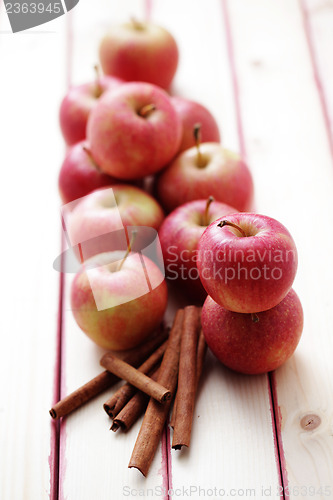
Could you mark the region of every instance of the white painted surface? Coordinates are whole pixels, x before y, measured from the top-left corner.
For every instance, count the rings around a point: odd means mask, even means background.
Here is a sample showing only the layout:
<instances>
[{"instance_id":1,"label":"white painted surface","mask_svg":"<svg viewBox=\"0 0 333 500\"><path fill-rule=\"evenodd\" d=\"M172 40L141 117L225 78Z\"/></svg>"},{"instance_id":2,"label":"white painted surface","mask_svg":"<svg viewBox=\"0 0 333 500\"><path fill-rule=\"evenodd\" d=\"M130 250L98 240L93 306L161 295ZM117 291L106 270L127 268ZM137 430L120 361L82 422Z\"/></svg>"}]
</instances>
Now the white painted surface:
<instances>
[{"instance_id":1,"label":"white painted surface","mask_svg":"<svg viewBox=\"0 0 333 500\"><path fill-rule=\"evenodd\" d=\"M163 492L164 483L167 479L167 464L162 459L162 446L159 447L151 467L149 475L146 479L135 469L128 469L128 464L141 423L140 421L126 434L119 432L115 434L109 430L112 422L103 410L103 404L116 389L111 389L98 397L93 401L67 418L61 429L60 468L60 498L71 500L89 500L93 498L99 500L120 499L132 490L150 489ZM145 14L143 2L131 1L121 6L113 2L100 2L99 8L91 9L91 4L83 1L73 13L73 31L72 40L73 46L71 80L76 83L94 78L93 67L97 60L97 49L99 40L110 22L125 21L133 14L140 20ZM74 321L70 308L69 299L70 282L72 277L68 274L66 281L64 328L63 332L64 346L62 369L62 394L66 395L102 371L99 361L104 352L93 344L81 331Z\"/></svg>"},{"instance_id":2,"label":"white painted surface","mask_svg":"<svg viewBox=\"0 0 333 500\"><path fill-rule=\"evenodd\" d=\"M60 251L60 236L59 201L57 190L57 172L64 147L58 128L58 105L65 88L64 53L64 25L62 17L44 29L38 28L26 33L11 34L7 17L1 4L0 21L0 135L1 139L0 160L1 168L0 197L1 229L1 301L2 305L0 347L0 499L5 500L49 499L50 475L49 457L52 452L51 439L53 425L48 417L48 410L54 402L54 382L56 370L59 275L52 267L53 261Z\"/></svg>"},{"instance_id":3,"label":"white painted surface","mask_svg":"<svg viewBox=\"0 0 333 500\"><path fill-rule=\"evenodd\" d=\"M269 396L268 379L266 375L257 377L244 377L234 374L220 366L214 359L212 355L208 355L206 362L207 371L202 382L202 386L195 410L190 450L168 451L171 456L171 468L170 481L174 490L185 488L188 492L192 486L192 498L199 498L199 487L209 495L212 488L214 494L213 498L220 498L224 494L241 496L243 491L257 498L263 498L262 488L270 486L275 491L279 486L278 468L275 457L273 432ZM206 105L214 113L221 128L225 147L238 151L240 150L231 71L229 63L222 6L220 0L214 0L207 3L187 1L155 2L152 13L154 19L167 25L179 41L183 56L181 60L174 87L184 95L199 101ZM187 17L189 21L184 31L183 22ZM177 10L177 20L173 14Z\"/></svg>"},{"instance_id":4,"label":"white painted surface","mask_svg":"<svg viewBox=\"0 0 333 500\"><path fill-rule=\"evenodd\" d=\"M294 357L275 373L277 418L282 431L280 438L284 487L289 486L290 498L330 498L333 494L332 336L333 226L333 167L321 104L315 82L299 3L295 0L231 0L228 6L243 130L247 157L254 176L257 210L282 221L294 236L299 252L299 271L294 285L304 305L305 325L303 337ZM0 406L0 499L31 500L48 498L50 490L51 423L47 412L52 403L56 365L58 286L59 276L52 268L52 262L59 252L59 202L56 185L58 169L64 152L57 121L58 104L65 88L67 47L65 18L61 18L45 27L44 33L8 34L9 26L2 8L0 15L0 63L1 67L0 94L1 160L6 179L0 184L3 239L1 250L4 304L0 348L1 385ZM108 431L110 423L102 408L108 392L69 416L61 425L59 498L71 500L122 498L132 489L132 495L142 490L148 499L156 488L192 489L191 498L200 498L197 487L207 491L217 488L215 499L227 495L275 499L280 490L268 378L236 375L221 367L209 353L197 403L190 450L172 451L164 438L147 479L127 466L139 427L139 422L127 435ZM221 128L225 146L236 150L240 148L231 68L228 53L222 2L195 0L153 0L151 18L171 29L180 46L181 58L173 90L201 102L214 113ZM101 0L92 4L82 0L66 20L72 22L73 46L71 64L72 82L79 83L92 79L92 66L96 63L98 40L109 23L127 19L130 13L142 19L148 2L132 0L120 2ZM71 275L66 275L62 363L62 396L99 373L99 360L102 352L83 335L73 320L68 300ZM331 61L333 24L330 3L306 0L328 111L332 117ZM323 422L314 430L304 431L299 421L308 414L317 414ZM167 476L167 455L169 459L169 483Z\"/></svg>"},{"instance_id":5,"label":"white painted surface","mask_svg":"<svg viewBox=\"0 0 333 500\"><path fill-rule=\"evenodd\" d=\"M103 404L119 386L118 384L66 418L62 426L61 433L60 469L61 475L60 498L87 500L94 498L105 500L112 498L122 498L127 488L134 489L163 487L163 480L167 472L162 462L162 452L161 447L157 452L148 477L144 479L138 471L127 468L136 437L140 427L140 421L127 433L114 433L109 430L112 422L103 409ZM98 363L105 351L95 346L90 339L84 335L74 321L70 308L69 299L70 284L71 280L68 275L65 296L64 349L64 360L62 365L63 381L63 395L67 394L95 376L103 370Z\"/></svg>"},{"instance_id":6,"label":"white painted surface","mask_svg":"<svg viewBox=\"0 0 333 500\"><path fill-rule=\"evenodd\" d=\"M240 99L248 157L255 176L258 210L275 217L286 225L293 235L299 252L299 268L294 287L302 300L305 318L304 333L295 356L275 373L277 400L282 417L281 430L285 472L285 484L289 486L291 499L306 494L308 498L326 498L324 491L320 495L320 487L329 487L333 496L333 451L332 428L333 407L330 395L333 390L333 376L332 361L333 345L331 331L333 312L331 303L333 275L333 237L330 229L333 223L333 166L319 96L315 85L298 2L289 0L279 2L259 0L248 3L237 0L228 3L235 47L236 66L240 84ZM301 417L313 413L319 415L323 422L315 431L305 431L300 426ZM315 487L316 493L311 497L309 486Z\"/></svg>"},{"instance_id":7,"label":"white painted surface","mask_svg":"<svg viewBox=\"0 0 333 500\"><path fill-rule=\"evenodd\" d=\"M332 90L333 84L333 66L331 60L332 56L333 38L333 2L330 0L302 0L301 5L303 9L305 29L307 30L309 47L313 57L315 66L314 73L316 73L318 89L322 96L324 111L331 136L332 152L333 154L333 94Z\"/></svg>"}]
</instances>

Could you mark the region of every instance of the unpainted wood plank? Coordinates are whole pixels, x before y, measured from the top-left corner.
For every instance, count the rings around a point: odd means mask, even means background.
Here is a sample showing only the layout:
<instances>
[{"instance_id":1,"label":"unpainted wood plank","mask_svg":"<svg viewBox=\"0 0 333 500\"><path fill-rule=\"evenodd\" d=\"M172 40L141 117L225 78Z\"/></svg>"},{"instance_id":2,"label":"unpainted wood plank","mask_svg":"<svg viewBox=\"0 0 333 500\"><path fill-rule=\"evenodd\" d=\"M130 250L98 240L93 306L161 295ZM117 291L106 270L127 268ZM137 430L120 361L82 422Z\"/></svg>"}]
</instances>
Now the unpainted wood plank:
<instances>
[{"instance_id":1,"label":"unpainted wood plank","mask_svg":"<svg viewBox=\"0 0 333 500\"><path fill-rule=\"evenodd\" d=\"M333 274L333 238L330 229L333 223L333 176L332 161L319 96L314 81L310 56L303 28L302 15L298 1L255 0L249 3L237 0L228 2L239 84L243 126L248 157L254 173L256 188L256 202L259 211L276 218L286 225L294 237L299 252L299 268L294 287L301 299L304 308L305 322L303 336L294 357L274 373L276 413L280 436L280 448L286 498L306 497L320 499L332 495L333 479L332 403L333 377L332 359L333 345L332 337L333 313L331 305Z\"/></svg>"}]
</instances>

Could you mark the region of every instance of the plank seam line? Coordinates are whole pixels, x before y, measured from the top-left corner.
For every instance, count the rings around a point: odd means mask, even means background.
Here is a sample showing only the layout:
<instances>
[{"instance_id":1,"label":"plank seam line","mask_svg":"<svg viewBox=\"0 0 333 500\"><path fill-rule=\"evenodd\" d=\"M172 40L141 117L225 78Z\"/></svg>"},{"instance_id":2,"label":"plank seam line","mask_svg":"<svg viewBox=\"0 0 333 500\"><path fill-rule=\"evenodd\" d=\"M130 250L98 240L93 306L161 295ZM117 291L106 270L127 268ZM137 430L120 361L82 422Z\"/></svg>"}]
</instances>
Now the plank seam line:
<instances>
[{"instance_id":1,"label":"plank seam line","mask_svg":"<svg viewBox=\"0 0 333 500\"><path fill-rule=\"evenodd\" d=\"M66 52L65 73L67 90L71 87L72 83L73 53L73 23L74 11L72 10L66 14ZM66 420L61 422L59 440L59 458L58 481L58 500L63 498L64 493L61 487L61 480L62 482L61 472L65 470L64 451L65 445L61 443L66 440ZM62 344L61 356L60 373L61 387L64 387L65 371L64 357L65 337L64 327L61 332ZM63 242L65 242L64 232L62 235ZM65 290L64 288L63 297L64 297Z\"/></svg>"},{"instance_id":2,"label":"plank seam line","mask_svg":"<svg viewBox=\"0 0 333 500\"><path fill-rule=\"evenodd\" d=\"M325 125L331 156L333 160L333 147L332 124L328 109L326 94L322 81L321 74L316 53L315 45L313 39L310 19L308 10L305 3L305 0L299 0L300 9L302 17L304 31L308 49L315 83L319 97L320 103Z\"/></svg>"},{"instance_id":3,"label":"plank seam line","mask_svg":"<svg viewBox=\"0 0 333 500\"><path fill-rule=\"evenodd\" d=\"M171 443L170 436L169 419L167 419L164 427L163 436L161 442L162 450L164 449L164 453L162 452L162 467L165 468L166 475L166 479L165 483L163 477L163 486L167 488L165 500L172 500L169 493L172 488L172 469L171 460L172 462ZM151 22L152 18L153 0L144 0L144 17L146 22ZM140 257L146 277L147 282L150 290L151 289L151 285L143 258L142 254L140 252Z\"/></svg>"},{"instance_id":4,"label":"plank seam line","mask_svg":"<svg viewBox=\"0 0 333 500\"><path fill-rule=\"evenodd\" d=\"M59 278L58 303L57 332L56 359L53 396L54 402L59 401L61 396L61 363L62 341L63 309L64 280L63 267L63 255L61 258L61 270ZM58 500L59 488L59 463L60 455L59 457L60 447L60 421L50 422L54 427L51 433L51 460L50 464L51 468L50 487L50 500ZM61 235L61 252L63 249L63 238Z\"/></svg>"},{"instance_id":5,"label":"plank seam line","mask_svg":"<svg viewBox=\"0 0 333 500\"><path fill-rule=\"evenodd\" d=\"M167 486L168 490L167 499L171 500L171 497L169 493L172 489L173 485L172 484L172 470L171 461L172 457L171 448L171 440L169 423L168 419L166 423L165 431L166 435L165 443L166 449L166 462L167 482Z\"/></svg>"},{"instance_id":6,"label":"plank seam line","mask_svg":"<svg viewBox=\"0 0 333 500\"><path fill-rule=\"evenodd\" d=\"M238 78L235 61L234 48L231 23L228 6L228 0L221 0L223 22L225 29L225 35L230 68L234 99L237 124L237 130L239 138L240 151L242 156L246 159L247 155L245 139L242 119L240 97L239 83ZM282 460L283 458L283 449L278 432L277 421L278 416L276 412L277 408L274 399L273 387L270 374L268 375L269 387L269 393L271 408L274 439L276 451L276 459L280 484L282 485L283 499L287 500L284 493L287 484L287 481L283 474Z\"/></svg>"},{"instance_id":7,"label":"plank seam line","mask_svg":"<svg viewBox=\"0 0 333 500\"><path fill-rule=\"evenodd\" d=\"M153 0L145 0L144 5L144 17L146 22L150 22L151 20L152 9L153 5L152 6Z\"/></svg>"},{"instance_id":8,"label":"plank seam line","mask_svg":"<svg viewBox=\"0 0 333 500\"><path fill-rule=\"evenodd\" d=\"M64 299L65 287L64 260L65 240L62 223L61 225L61 265L59 295L58 316L57 349L57 377L54 390L58 402L62 396L61 391L63 379L63 359L64 337ZM51 483L50 500L59 500L60 491L61 449L61 437L63 432L65 432L64 426L65 422L56 421L56 436L52 453L54 457L54 468L51 472ZM72 11L66 15L65 24L65 47L66 51L64 68L65 72L65 87L68 91L71 85L71 77L73 42L72 37L72 19L73 13Z\"/></svg>"},{"instance_id":9,"label":"plank seam line","mask_svg":"<svg viewBox=\"0 0 333 500\"><path fill-rule=\"evenodd\" d=\"M288 481L284 476L282 464L284 460L283 448L281 443L279 429L278 420L279 416L278 413L277 396L275 388L274 377L274 372L268 372L268 382L270 394L270 402L272 418L273 431L275 439L276 447L276 452L279 469L280 481L280 485L282 488L282 498L285 500L289 500L289 494L287 497L285 493L286 487L288 485Z\"/></svg>"},{"instance_id":10,"label":"plank seam line","mask_svg":"<svg viewBox=\"0 0 333 500\"><path fill-rule=\"evenodd\" d=\"M171 443L169 423L168 417L164 427L163 436L161 441L162 451L162 466L165 470L165 480L163 475L163 486L167 489L165 497L165 500L171 500L171 497L169 493L172 489L172 468L171 461L172 463ZM144 17L146 22L152 22L153 0L144 0ZM148 285L151 291L151 285L145 264L143 258L142 254L140 252L140 257L143 267Z\"/></svg>"},{"instance_id":11,"label":"plank seam line","mask_svg":"<svg viewBox=\"0 0 333 500\"><path fill-rule=\"evenodd\" d=\"M223 22L225 29L225 35L229 62L231 74L231 78L234 98L234 102L236 118L237 128L237 132L239 140L239 147L241 156L246 160L247 155L242 120L240 98L240 94L237 73L235 64L234 49L232 37L232 32L230 18L227 4L227 0L221 0L222 11L223 15Z\"/></svg>"}]
</instances>

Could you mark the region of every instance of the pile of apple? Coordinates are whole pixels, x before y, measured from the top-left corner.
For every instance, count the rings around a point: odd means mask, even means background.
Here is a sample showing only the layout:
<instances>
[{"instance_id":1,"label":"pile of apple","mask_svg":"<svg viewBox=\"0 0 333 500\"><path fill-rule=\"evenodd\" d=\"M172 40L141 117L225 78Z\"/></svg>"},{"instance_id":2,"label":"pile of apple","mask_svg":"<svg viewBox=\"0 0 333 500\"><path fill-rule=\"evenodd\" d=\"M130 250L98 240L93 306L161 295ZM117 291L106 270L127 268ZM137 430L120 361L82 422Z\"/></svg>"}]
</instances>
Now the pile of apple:
<instances>
[{"instance_id":1,"label":"pile of apple","mask_svg":"<svg viewBox=\"0 0 333 500\"><path fill-rule=\"evenodd\" d=\"M291 288L297 268L297 254L294 242L285 227L273 219L245 211L250 209L253 195L253 184L249 168L238 155L221 146L218 126L212 114L202 104L168 93L178 62L178 50L175 40L168 31L156 25L134 21L111 28L100 44L99 55L103 76L97 75L94 82L70 88L60 107L60 125L68 150L59 175L59 192L70 213L65 223L69 238L83 264L73 282L71 296L73 314L79 326L94 342L106 349L121 350L129 349L142 343L162 321L168 301L167 286L159 259L146 257L141 250L152 244L157 230L163 254L166 277L177 284L192 302L203 302L202 325L207 343L219 359L229 367L245 373L260 373L274 369L291 356L301 335L303 319L301 304Z\"/></svg>"}]
</instances>

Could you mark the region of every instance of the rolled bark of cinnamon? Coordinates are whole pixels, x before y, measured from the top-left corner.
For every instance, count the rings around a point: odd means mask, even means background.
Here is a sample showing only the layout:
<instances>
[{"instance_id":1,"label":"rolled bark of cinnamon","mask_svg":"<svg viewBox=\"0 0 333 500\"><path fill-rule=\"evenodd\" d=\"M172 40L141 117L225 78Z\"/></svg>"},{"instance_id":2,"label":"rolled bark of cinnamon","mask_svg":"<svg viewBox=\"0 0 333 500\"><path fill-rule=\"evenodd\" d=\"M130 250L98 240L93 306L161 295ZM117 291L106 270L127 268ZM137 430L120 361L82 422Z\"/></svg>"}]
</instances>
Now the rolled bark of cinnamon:
<instances>
[{"instance_id":1,"label":"rolled bark of cinnamon","mask_svg":"<svg viewBox=\"0 0 333 500\"><path fill-rule=\"evenodd\" d=\"M107 369L110 372L125 380L138 389L144 392L158 401L158 402L163 403L171 398L171 392L166 387L152 379L129 364L110 354L109 354L107 358L101 361L103 367Z\"/></svg>"},{"instance_id":2,"label":"rolled bark of cinnamon","mask_svg":"<svg viewBox=\"0 0 333 500\"><path fill-rule=\"evenodd\" d=\"M196 385L197 385L196 389L198 387L203 368L204 361L207 349L207 344L202 330L201 329L199 336L197 352L197 362L196 360L197 366L197 376Z\"/></svg>"},{"instance_id":3,"label":"rolled bark of cinnamon","mask_svg":"<svg viewBox=\"0 0 333 500\"><path fill-rule=\"evenodd\" d=\"M198 343L196 363L196 370L197 374L196 381L196 393L198 387L203 367L204 360L207 350L207 346L202 330L201 331L199 337ZM170 426L174 429L177 412L177 408L178 392L177 390L176 396L174 402L172 414L170 421Z\"/></svg>"},{"instance_id":4,"label":"rolled bark of cinnamon","mask_svg":"<svg viewBox=\"0 0 333 500\"><path fill-rule=\"evenodd\" d=\"M132 384L126 383L117 390L105 403L103 407L107 414L113 419L124 407L134 395L137 390ZM150 356L137 370L145 374L149 374L153 370L157 364L161 359L166 349L167 341L165 341L157 350L153 352ZM103 363L108 359L108 353L101 359L101 363L104 367Z\"/></svg>"},{"instance_id":5,"label":"rolled bark of cinnamon","mask_svg":"<svg viewBox=\"0 0 333 500\"><path fill-rule=\"evenodd\" d=\"M198 387L203 367L203 365L207 349L207 345L202 331L201 329L198 342L196 362L196 392ZM174 428L177 410L178 390L177 392L174 401L172 413L170 421L170 427Z\"/></svg>"},{"instance_id":6,"label":"rolled bark of cinnamon","mask_svg":"<svg viewBox=\"0 0 333 500\"><path fill-rule=\"evenodd\" d=\"M204 337L202 330L201 331L199 337L197 350L196 367L197 376L196 379L196 393L198 387L203 367L205 357L207 349L207 344ZM177 409L178 391L177 391L174 402L173 407L172 413L170 421L170 426L174 429L176 419Z\"/></svg>"},{"instance_id":7,"label":"rolled bark of cinnamon","mask_svg":"<svg viewBox=\"0 0 333 500\"><path fill-rule=\"evenodd\" d=\"M58 419L67 415L83 405L88 401L116 383L120 379L107 371L104 371L82 386L61 400L52 407L49 412L53 419Z\"/></svg>"},{"instance_id":8,"label":"rolled bark of cinnamon","mask_svg":"<svg viewBox=\"0 0 333 500\"><path fill-rule=\"evenodd\" d=\"M189 446L190 441L195 399L197 383L197 366L196 362L197 358L198 338L200 330L200 309L194 306L187 306L184 310L184 315L183 332L181 341L178 382L176 411L174 423L174 429L172 445L172 449L181 449L182 446Z\"/></svg>"},{"instance_id":9,"label":"rolled bark of cinnamon","mask_svg":"<svg viewBox=\"0 0 333 500\"><path fill-rule=\"evenodd\" d=\"M53 419L58 419L67 415L74 411L99 394L119 381L118 377L106 371L104 371L82 386L55 404L49 412ZM163 330L151 338L147 342L136 348L131 350L124 354L124 358L126 361L134 366L138 366L160 345L168 338L168 330Z\"/></svg>"},{"instance_id":10,"label":"rolled bark of cinnamon","mask_svg":"<svg viewBox=\"0 0 333 500\"><path fill-rule=\"evenodd\" d=\"M146 412L136 441L128 467L131 468L137 468L145 477L148 472L157 448L160 441L162 432L170 409L171 400L162 405L152 398L150 398ZM165 386L174 394L177 382L180 347L180 341L182 333L183 323L183 310L178 310L169 337L168 343L161 365L158 377L158 382Z\"/></svg>"},{"instance_id":11,"label":"rolled bark of cinnamon","mask_svg":"<svg viewBox=\"0 0 333 500\"><path fill-rule=\"evenodd\" d=\"M129 430L143 413L147 406L149 400L149 396L141 391L137 391L133 396L128 402L115 417L112 424L111 429L112 431L116 431L120 428L126 432ZM151 378L156 381L158 377L159 367L151 374Z\"/></svg>"},{"instance_id":12,"label":"rolled bark of cinnamon","mask_svg":"<svg viewBox=\"0 0 333 500\"><path fill-rule=\"evenodd\" d=\"M172 412L170 422L170 427L172 427L174 429L175 422L177 409L178 391L177 390L175 397Z\"/></svg>"}]
</instances>

